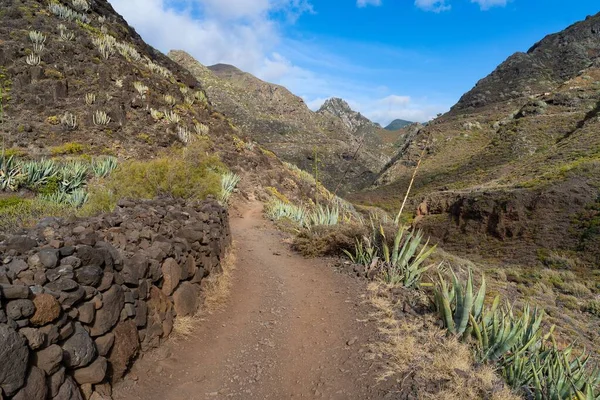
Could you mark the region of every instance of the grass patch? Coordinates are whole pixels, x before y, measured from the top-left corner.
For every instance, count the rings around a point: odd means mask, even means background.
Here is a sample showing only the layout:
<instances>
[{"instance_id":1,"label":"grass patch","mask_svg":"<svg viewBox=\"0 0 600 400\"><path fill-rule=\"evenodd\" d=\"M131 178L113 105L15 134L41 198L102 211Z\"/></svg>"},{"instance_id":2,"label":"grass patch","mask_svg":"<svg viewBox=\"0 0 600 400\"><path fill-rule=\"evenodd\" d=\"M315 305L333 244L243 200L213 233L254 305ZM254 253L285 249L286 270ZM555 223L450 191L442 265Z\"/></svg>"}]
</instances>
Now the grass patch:
<instances>
[{"instance_id":1,"label":"grass patch","mask_svg":"<svg viewBox=\"0 0 600 400\"><path fill-rule=\"evenodd\" d=\"M50 150L52 156L69 155L80 154L84 152L86 148L84 145L76 142L71 142L58 146L52 147Z\"/></svg>"},{"instance_id":2,"label":"grass patch","mask_svg":"<svg viewBox=\"0 0 600 400\"><path fill-rule=\"evenodd\" d=\"M29 199L15 196L0 198L0 231L5 232L13 232L21 228L33 227L41 218L48 217L66 217L74 214L76 209L71 206L63 204L59 204L38 198Z\"/></svg>"},{"instance_id":3,"label":"grass patch","mask_svg":"<svg viewBox=\"0 0 600 400\"><path fill-rule=\"evenodd\" d=\"M104 211L110 211L115 207L118 200L122 198L133 198L150 199L163 196L174 198L193 199L204 199L209 195L218 196L221 192L221 176L220 172L225 170L224 166L216 155L208 155L208 143L204 141L198 141L185 148L181 149L173 149L164 153L156 159L144 161L131 161L123 163L106 179L100 181L90 188L90 198L83 211L88 214Z\"/></svg>"}]
</instances>

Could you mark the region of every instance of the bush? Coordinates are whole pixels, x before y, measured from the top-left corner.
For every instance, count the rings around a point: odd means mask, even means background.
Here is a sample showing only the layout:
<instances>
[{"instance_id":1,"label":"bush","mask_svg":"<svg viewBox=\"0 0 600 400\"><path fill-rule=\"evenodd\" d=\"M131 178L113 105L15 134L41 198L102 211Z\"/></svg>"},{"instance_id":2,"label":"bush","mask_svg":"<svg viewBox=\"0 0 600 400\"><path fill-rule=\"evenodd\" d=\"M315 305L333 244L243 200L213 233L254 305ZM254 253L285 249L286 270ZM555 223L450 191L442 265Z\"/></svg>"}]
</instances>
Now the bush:
<instances>
[{"instance_id":1,"label":"bush","mask_svg":"<svg viewBox=\"0 0 600 400\"><path fill-rule=\"evenodd\" d=\"M74 208L68 205L58 204L44 200L40 198L28 199L14 196L0 200L0 231L5 232L12 232L23 227L29 227L34 225L40 219L46 217L65 217L74 214Z\"/></svg>"},{"instance_id":2,"label":"bush","mask_svg":"<svg viewBox=\"0 0 600 400\"><path fill-rule=\"evenodd\" d=\"M209 195L218 196L221 192L221 173L225 168L216 155L209 155L207 151L207 143L203 141L198 141L183 149L172 150L153 160L141 161L131 161L121 164L108 178L101 180L90 188L90 199L82 212L88 214L103 211L110 211L115 207L118 200L122 198L133 198L150 199L162 196L187 199L204 199Z\"/></svg>"},{"instance_id":3,"label":"bush","mask_svg":"<svg viewBox=\"0 0 600 400\"><path fill-rule=\"evenodd\" d=\"M306 257L341 256L347 251L353 251L356 242L368 234L368 230L362 224L343 224L332 226L317 226L310 230L303 230L294 238L293 248L298 251Z\"/></svg>"},{"instance_id":4,"label":"bush","mask_svg":"<svg viewBox=\"0 0 600 400\"><path fill-rule=\"evenodd\" d=\"M70 142L59 146L51 147L51 153L53 156L64 155L77 154L81 153L85 150L85 146L79 143L74 142Z\"/></svg>"}]
</instances>

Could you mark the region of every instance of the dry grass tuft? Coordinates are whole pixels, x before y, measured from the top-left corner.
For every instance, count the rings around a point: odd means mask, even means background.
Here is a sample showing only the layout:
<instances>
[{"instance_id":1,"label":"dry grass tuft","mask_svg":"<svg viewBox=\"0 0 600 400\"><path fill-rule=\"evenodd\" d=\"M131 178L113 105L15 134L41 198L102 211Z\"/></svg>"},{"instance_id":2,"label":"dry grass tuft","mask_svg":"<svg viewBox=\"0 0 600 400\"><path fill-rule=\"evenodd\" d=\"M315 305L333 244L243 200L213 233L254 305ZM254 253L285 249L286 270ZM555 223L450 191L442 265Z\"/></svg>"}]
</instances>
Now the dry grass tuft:
<instances>
[{"instance_id":1,"label":"dry grass tuft","mask_svg":"<svg viewBox=\"0 0 600 400\"><path fill-rule=\"evenodd\" d=\"M489 366L475 365L469 346L461 343L455 338L450 338L437 326L433 315L415 316L402 313L404 318L401 322L396 315L397 307L384 292L388 289L378 283L373 283L369 285L370 301L376 310L374 316L378 321L381 332L387 340L376 345L373 350L387 361L379 380L397 380L399 392L406 394L410 393L420 399L454 399L461 400L486 398L496 400L514 400L521 399L504 386L501 380Z\"/></svg>"},{"instance_id":2,"label":"dry grass tuft","mask_svg":"<svg viewBox=\"0 0 600 400\"><path fill-rule=\"evenodd\" d=\"M204 302L203 311L209 313L222 309L228 301L232 283L233 271L235 270L237 261L236 252L237 245L234 242L221 264L222 270L221 274L215 274L208 277L204 291Z\"/></svg>"},{"instance_id":3,"label":"dry grass tuft","mask_svg":"<svg viewBox=\"0 0 600 400\"><path fill-rule=\"evenodd\" d=\"M192 316L178 317L175 319L173 329L174 335L173 339L189 337L195 330L196 326L202 321L201 314L210 313L221 310L228 300L232 283L232 274L235 269L236 263L236 247L234 242L221 263L222 272L218 274L212 274L207 278L203 292L203 304L196 315Z\"/></svg>"},{"instance_id":4,"label":"dry grass tuft","mask_svg":"<svg viewBox=\"0 0 600 400\"><path fill-rule=\"evenodd\" d=\"M184 317L177 317L174 322L173 329L174 334L179 337L186 337L190 336L193 332L198 320L195 316L186 316Z\"/></svg>"}]
</instances>

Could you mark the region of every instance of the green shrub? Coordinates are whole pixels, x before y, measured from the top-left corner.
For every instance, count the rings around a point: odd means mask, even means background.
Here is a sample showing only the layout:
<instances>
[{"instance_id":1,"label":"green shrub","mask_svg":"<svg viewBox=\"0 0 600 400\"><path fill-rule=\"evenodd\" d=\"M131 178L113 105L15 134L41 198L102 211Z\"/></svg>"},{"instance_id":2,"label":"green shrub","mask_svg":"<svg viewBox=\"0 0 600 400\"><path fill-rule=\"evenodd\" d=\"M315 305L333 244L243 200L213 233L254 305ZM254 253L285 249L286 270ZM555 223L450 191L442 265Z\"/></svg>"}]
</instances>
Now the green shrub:
<instances>
[{"instance_id":1,"label":"green shrub","mask_svg":"<svg viewBox=\"0 0 600 400\"><path fill-rule=\"evenodd\" d=\"M32 227L39 219L50 216L57 217L66 217L74 214L74 208L69 205L59 204L47 201L40 198L28 199L16 197L12 197L0 202L0 231L7 232L13 232L22 227Z\"/></svg>"},{"instance_id":2,"label":"green shrub","mask_svg":"<svg viewBox=\"0 0 600 400\"><path fill-rule=\"evenodd\" d=\"M120 198L133 198L150 199L161 196L189 199L204 199L209 195L218 196L221 192L221 173L225 168L216 155L208 155L208 143L203 141L198 141L183 149L179 149L168 152L153 160L141 161L137 160L123 163L107 178L91 188L89 203L85 208L84 212L89 213L94 210L105 211L111 210Z\"/></svg>"},{"instance_id":3,"label":"green shrub","mask_svg":"<svg viewBox=\"0 0 600 400\"><path fill-rule=\"evenodd\" d=\"M52 147L50 150L53 156L64 155L80 154L85 150L85 146L79 143L74 142L70 142L59 146Z\"/></svg>"},{"instance_id":4,"label":"green shrub","mask_svg":"<svg viewBox=\"0 0 600 400\"><path fill-rule=\"evenodd\" d=\"M584 308L584 311L589 313L597 317L600 317L600 300L593 299L595 300L593 300L588 301Z\"/></svg>"}]
</instances>

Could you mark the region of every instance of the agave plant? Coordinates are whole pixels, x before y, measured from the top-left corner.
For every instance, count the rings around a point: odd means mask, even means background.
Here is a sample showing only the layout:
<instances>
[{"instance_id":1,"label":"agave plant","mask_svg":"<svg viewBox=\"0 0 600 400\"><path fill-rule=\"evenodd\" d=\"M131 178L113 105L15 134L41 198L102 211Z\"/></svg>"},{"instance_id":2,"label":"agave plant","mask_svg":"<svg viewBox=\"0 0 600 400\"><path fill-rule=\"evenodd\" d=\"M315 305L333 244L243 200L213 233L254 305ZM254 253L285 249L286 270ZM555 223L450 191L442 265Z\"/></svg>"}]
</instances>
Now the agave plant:
<instances>
[{"instance_id":1,"label":"agave plant","mask_svg":"<svg viewBox=\"0 0 600 400\"><path fill-rule=\"evenodd\" d=\"M111 173L117 168L118 164L116 157L104 157L106 158L96 159L92 162L91 168L95 177L103 178L107 176Z\"/></svg>"},{"instance_id":2,"label":"agave plant","mask_svg":"<svg viewBox=\"0 0 600 400\"><path fill-rule=\"evenodd\" d=\"M196 123L194 126L194 128L196 132L199 136L207 136L209 132L209 128L207 125L200 123Z\"/></svg>"},{"instance_id":3,"label":"agave plant","mask_svg":"<svg viewBox=\"0 0 600 400\"><path fill-rule=\"evenodd\" d=\"M393 247L390 249L385 239L385 235L382 226L380 229L381 234L384 239L382 245L382 266L384 281L393 285L401 284L405 287L414 287L420 283L422 275L428 270L433 267L433 264L420 267L435 250L437 246L428 247L429 240L422 247L423 234L420 230L416 233L408 232L404 227L400 227L397 232L394 240Z\"/></svg>"},{"instance_id":4,"label":"agave plant","mask_svg":"<svg viewBox=\"0 0 600 400\"><path fill-rule=\"evenodd\" d=\"M453 283L450 286L439 272L439 283L436 287L434 293L434 301L440 317L449 333L456 335L462 335L468 337L467 327L471 317L476 321L480 320L482 314L486 290L485 276L482 275L482 283L476 296L474 297L472 273L469 268L467 282L465 288L460 282L455 273L451 270ZM500 298L498 296L494 302L493 312L495 312Z\"/></svg>"},{"instance_id":5,"label":"agave plant","mask_svg":"<svg viewBox=\"0 0 600 400\"><path fill-rule=\"evenodd\" d=\"M59 175L61 179L59 186L60 191L67 194L81 188L85 185L89 169L88 165L82 162L76 161L71 161L71 162L64 164L61 168Z\"/></svg>"},{"instance_id":6,"label":"agave plant","mask_svg":"<svg viewBox=\"0 0 600 400\"><path fill-rule=\"evenodd\" d=\"M330 226L338 224L340 219L340 211L338 207L333 207L318 205L316 209L309 214L309 222L311 226L322 225Z\"/></svg>"},{"instance_id":7,"label":"agave plant","mask_svg":"<svg viewBox=\"0 0 600 400\"><path fill-rule=\"evenodd\" d=\"M308 213L304 207L284 202L280 200L276 199L267 205L266 209L266 213L269 218L273 220L278 220L286 218L294 222L303 227L308 226Z\"/></svg>"},{"instance_id":8,"label":"agave plant","mask_svg":"<svg viewBox=\"0 0 600 400\"><path fill-rule=\"evenodd\" d=\"M230 172L226 172L228 173L223 174L221 178L221 192L219 196L220 201L225 204L227 203L231 195L241 179L237 174Z\"/></svg>"},{"instance_id":9,"label":"agave plant","mask_svg":"<svg viewBox=\"0 0 600 400\"><path fill-rule=\"evenodd\" d=\"M103 111L97 110L93 115L93 123L98 126L107 125L111 122L111 118L107 113Z\"/></svg>"},{"instance_id":10,"label":"agave plant","mask_svg":"<svg viewBox=\"0 0 600 400\"><path fill-rule=\"evenodd\" d=\"M377 256L377 249L372 243L371 239L365 237L363 240L356 239L354 249L354 253L344 249L344 252L353 263L362 265L368 267L376 264L379 259Z\"/></svg>"},{"instance_id":11,"label":"agave plant","mask_svg":"<svg viewBox=\"0 0 600 400\"><path fill-rule=\"evenodd\" d=\"M176 124L180 122L181 120L181 118L176 112L168 110L163 113L164 115L165 120L170 123Z\"/></svg>"},{"instance_id":12,"label":"agave plant","mask_svg":"<svg viewBox=\"0 0 600 400\"><path fill-rule=\"evenodd\" d=\"M0 190L5 191L9 190L14 191L18 188L19 184L19 178L21 174L21 169L19 164L14 156L6 157L3 153L0 157Z\"/></svg>"},{"instance_id":13,"label":"agave plant","mask_svg":"<svg viewBox=\"0 0 600 400\"><path fill-rule=\"evenodd\" d=\"M25 186L29 188L36 188L45 184L52 178L58 175L59 169L58 165L52 160L43 159L39 161L31 161L22 164L22 172Z\"/></svg>"}]
</instances>

